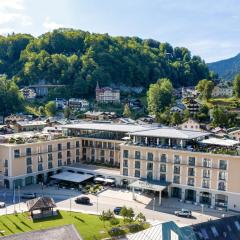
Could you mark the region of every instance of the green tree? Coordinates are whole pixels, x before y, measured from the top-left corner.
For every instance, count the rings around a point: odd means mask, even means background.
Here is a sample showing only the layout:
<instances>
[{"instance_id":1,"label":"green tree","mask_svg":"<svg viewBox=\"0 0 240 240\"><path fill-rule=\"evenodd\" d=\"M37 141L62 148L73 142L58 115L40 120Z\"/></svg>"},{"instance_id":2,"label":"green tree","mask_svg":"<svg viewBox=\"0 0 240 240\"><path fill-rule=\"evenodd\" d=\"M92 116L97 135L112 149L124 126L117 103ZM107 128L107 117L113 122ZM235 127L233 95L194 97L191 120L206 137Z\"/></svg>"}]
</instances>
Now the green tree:
<instances>
[{"instance_id":1,"label":"green tree","mask_svg":"<svg viewBox=\"0 0 240 240\"><path fill-rule=\"evenodd\" d=\"M125 104L123 114L123 116L128 118L132 116L132 114L130 108L128 104Z\"/></svg>"},{"instance_id":2,"label":"green tree","mask_svg":"<svg viewBox=\"0 0 240 240\"><path fill-rule=\"evenodd\" d=\"M128 208L125 206L121 209L120 214L124 219L124 222L133 222L135 214L132 208Z\"/></svg>"},{"instance_id":3,"label":"green tree","mask_svg":"<svg viewBox=\"0 0 240 240\"><path fill-rule=\"evenodd\" d=\"M139 212L135 218L135 220L141 223L145 222L146 220L146 218L143 213L140 212L140 214Z\"/></svg>"},{"instance_id":4,"label":"green tree","mask_svg":"<svg viewBox=\"0 0 240 240\"><path fill-rule=\"evenodd\" d=\"M211 112L212 118L212 122L213 126L217 126L226 127L228 124L228 113L224 108L219 106L215 106L212 110L212 114Z\"/></svg>"},{"instance_id":5,"label":"green tree","mask_svg":"<svg viewBox=\"0 0 240 240\"><path fill-rule=\"evenodd\" d=\"M178 112L174 112L171 117L171 123L173 126L180 125L178 124L182 123L182 117L180 113Z\"/></svg>"},{"instance_id":6,"label":"green tree","mask_svg":"<svg viewBox=\"0 0 240 240\"><path fill-rule=\"evenodd\" d=\"M38 111L41 116L45 115L45 110L43 106L39 106Z\"/></svg>"},{"instance_id":7,"label":"green tree","mask_svg":"<svg viewBox=\"0 0 240 240\"><path fill-rule=\"evenodd\" d=\"M68 119L70 117L71 113L71 109L69 107L65 107L64 110L64 117Z\"/></svg>"},{"instance_id":8,"label":"green tree","mask_svg":"<svg viewBox=\"0 0 240 240\"><path fill-rule=\"evenodd\" d=\"M234 94L236 98L240 98L240 74L236 75L233 82L233 86Z\"/></svg>"},{"instance_id":9,"label":"green tree","mask_svg":"<svg viewBox=\"0 0 240 240\"><path fill-rule=\"evenodd\" d=\"M155 84L151 84L147 93L147 97L148 109L150 113L156 115L164 111L172 102L172 94L173 88L171 83L169 79L164 78L159 80Z\"/></svg>"},{"instance_id":10,"label":"green tree","mask_svg":"<svg viewBox=\"0 0 240 240\"><path fill-rule=\"evenodd\" d=\"M18 88L14 81L11 80L6 78L6 76L1 76L0 79L0 115L6 116L8 114L13 113L19 111L23 109L23 97L20 93Z\"/></svg>"},{"instance_id":11,"label":"green tree","mask_svg":"<svg viewBox=\"0 0 240 240\"><path fill-rule=\"evenodd\" d=\"M54 101L49 101L45 106L45 111L48 117L49 116L54 116L56 113L56 109L57 111L56 106L56 105Z\"/></svg>"},{"instance_id":12,"label":"green tree","mask_svg":"<svg viewBox=\"0 0 240 240\"><path fill-rule=\"evenodd\" d=\"M199 95L200 99L209 100L207 99L211 98L212 91L214 87L214 83L210 80L204 79L200 81L199 81L198 85L197 83L196 89L199 93Z\"/></svg>"}]
</instances>

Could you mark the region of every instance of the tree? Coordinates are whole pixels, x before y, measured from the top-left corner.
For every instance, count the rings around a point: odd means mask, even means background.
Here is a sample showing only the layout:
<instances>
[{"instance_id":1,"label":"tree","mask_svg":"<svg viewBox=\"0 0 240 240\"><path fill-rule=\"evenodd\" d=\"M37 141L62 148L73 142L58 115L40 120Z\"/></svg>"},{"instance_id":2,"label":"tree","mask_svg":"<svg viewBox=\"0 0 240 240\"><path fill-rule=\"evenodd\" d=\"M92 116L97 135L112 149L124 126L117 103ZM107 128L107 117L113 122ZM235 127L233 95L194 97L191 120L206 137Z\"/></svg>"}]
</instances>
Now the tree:
<instances>
[{"instance_id":1,"label":"tree","mask_svg":"<svg viewBox=\"0 0 240 240\"><path fill-rule=\"evenodd\" d=\"M54 116L56 113L56 109L57 111L56 106L56 105L54 101L49 101L45 106L45 111L48 117L49 116Z\"/></svg>"},{"instance_id":2,"label":"tree","mask_svg":"<svg viewBox=\"0 0 240 240\"><path fill-rule=\"evenodd\" d=\"M180 113L178 112L174 112L171 117L171 123L173 126L180 125L178 124L182 123L182 117Z\"/></svg>"},{"instance_id":3,"label":"tree","mask_svg":"<svg viewBox=\"0 0 240 240\"><path fill-rule=\"evenodd\" d=\"M234 94L236 98L240 98L240 74L236 75L233 82L233 86Z\"/></svg>"},{"instance_id":4,"label":"tree","mask_svg":"<svg viewBox=\"0 0 240 240\"><path fill-rule=\"evenodd\" d=\"M1 76L0 79L0 115L6 116L8 114L13 113L19 111L23 109L23 97L19 91L18 87L17 86L14 81L11 80L6 78L6 76Z\"/></svg>"},{"instance_id":5,"label":"tree","mask_svg":"<svg viewBox=\"0 0 240 240\"><path fill-rule=\"evenodd\" d=\"M139 212L135 218L135 220L141 223L145 222L146 221L146 217L143 215L144 214L140 212L140 214Z\"/></svg>"},{"instance_id":6,"label":"tree","mask_svg":"<svg viewBox=\"0 0 240 240\"><path fill-rule=\"evenodd\" d=\"M124 222L132 222L134 218L135 214L132 208L128 208L125 206L121 209L120 214L124 219Z\"/></svg>"},{"instance_id":7,"label":"tree","mask_svg":"<svg viewBox=\"0 0 240 240\"><path fill-rule=\"evenodd\" d=\"M68 119L70 117L71 113L71 109L69 107L65 107L64 110L64 117Z\"/></svg>"},{"instance_id":8,"label":"tree","mask_svg":"<svg viewBox=\"0 0 240 240\"><path fill-rule=\"evenodd\" d=\"M169 79L165 78L158 80L157 83L153 84L151 84L147 93L147 97L148 109L150 113L156 115L162 112L166 109L166 107L170 106L170 105L172 101L172 94L173 88L171 83Z\"/></svg>"},{"instance_id":9,"label":"tree","mask_svg":"<svg viewBox=\"0 0 240 240\"><path fill-rule=\"evenodd\" d=\"M105 221L108 221L114 218L115 218L114 215L114 213L110 210L106 211L104 211L100 214L99 218L102 222L103 220L104 228L105 226Z\"/></svg>"},{"instance_id":10,"label":"tree","mask_svg":"<svg viewBox=\"0 0 240 240\"><path fill-rule=\"evenodd\" d=\"M211 96L213 88L214 88L214 83L210 80L204 79L200 81L199 81L198 85L197 83L196 89L199 93L200 100L201 99L208 100Z\"/></svg>"},{"instance_id":11,"label":"tree","mask_svg":"<svg viewBox=\"0 0 240 240\"><path fill-rule=\"evenodd\" d=\"M228 123L228 116L227 112L223 107L215 106L212 110L212 122L213 126L217 126L226 127Z\"/></svg>"},{"instance_id":12,"label":"tree","mask_svg":"<svg viewBox=\"0 0 240 240\"><path fill-rule=\"evenodd\" d=\"M45 110L43 106L39 106L38 111L41 116L43 116L45 114Z\"/></svg>"},{"instance_id":13,"label":"tree","mask_svg":"<svg viewBox=\"0 0 240 240\"><path fill-rule=\"evenodd\" d=\"M131 117L132 114L130 108L128 104L125 104L123 114L123 116L128 118Z\"/></svg>"}]
</instances>

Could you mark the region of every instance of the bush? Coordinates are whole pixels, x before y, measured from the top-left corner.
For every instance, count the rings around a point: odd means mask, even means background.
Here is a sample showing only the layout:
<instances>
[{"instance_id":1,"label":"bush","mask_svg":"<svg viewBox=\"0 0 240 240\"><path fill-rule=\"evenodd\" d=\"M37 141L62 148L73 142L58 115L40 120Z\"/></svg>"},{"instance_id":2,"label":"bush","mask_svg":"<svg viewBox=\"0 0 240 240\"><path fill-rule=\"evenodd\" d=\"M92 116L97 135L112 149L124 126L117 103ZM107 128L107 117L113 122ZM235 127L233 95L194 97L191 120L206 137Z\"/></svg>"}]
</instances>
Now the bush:
<instances>
[{"instance_id":1,"label":"bush","mask_svg":"<svg viewBox=\"0 0 240 240\"><path fill-rule=\"evenodd\" d=\"M113 228L108 231L108 232L110 236L118 236L126 234L125 233L123 229L116 227Z\"/></svg>"},{"instance_id":2,"label":"bush","mask_svg":"<svg viewBox=\"0 0 240 240\"><path fill-rule=\"evenodd\" d=\"M118 225L120 222L120 220L116 218L111 218L110 220L110 224L113 225Z\"/></svg>"},{"instance_id":3,"label":"bush","mask_svg":"<svg viewBox=\"0 0 240 240\"><path fill-rule=\"evenodd\" d=\"M129 223L128 228L131 233L133 233L143 230L143 226L139 224L130 224Z\"/></svg>"}]
</instances>

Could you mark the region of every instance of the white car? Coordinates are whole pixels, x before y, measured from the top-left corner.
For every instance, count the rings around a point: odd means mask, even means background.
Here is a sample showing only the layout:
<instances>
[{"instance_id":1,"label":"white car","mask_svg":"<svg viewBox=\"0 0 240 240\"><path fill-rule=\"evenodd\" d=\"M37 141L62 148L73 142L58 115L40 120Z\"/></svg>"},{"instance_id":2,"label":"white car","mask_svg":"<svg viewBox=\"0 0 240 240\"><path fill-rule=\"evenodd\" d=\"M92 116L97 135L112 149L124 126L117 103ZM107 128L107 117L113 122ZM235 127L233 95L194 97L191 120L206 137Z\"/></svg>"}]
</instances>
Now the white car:
<instances>
[{"instance_id":1,"label":"white car","mask_svg":"<svg viewBox=\"0 0 240 240\"><path fill-rule=\"evenodd\" d=\"M186 209L183 209L179 210L174 212L174 213L176 216L187 217L189 218L192 217L192 212L190 210Z\"/></svg>"},{"instance_id":2,"label":"white car","mask_svg":"<svg viewBox=\"0 0 240 240\"><path fill-rule=\"evenodd\" d=\"M0 208L4 208L5 206L5 202L0 202Z\"/></svg>"}]
</instances>

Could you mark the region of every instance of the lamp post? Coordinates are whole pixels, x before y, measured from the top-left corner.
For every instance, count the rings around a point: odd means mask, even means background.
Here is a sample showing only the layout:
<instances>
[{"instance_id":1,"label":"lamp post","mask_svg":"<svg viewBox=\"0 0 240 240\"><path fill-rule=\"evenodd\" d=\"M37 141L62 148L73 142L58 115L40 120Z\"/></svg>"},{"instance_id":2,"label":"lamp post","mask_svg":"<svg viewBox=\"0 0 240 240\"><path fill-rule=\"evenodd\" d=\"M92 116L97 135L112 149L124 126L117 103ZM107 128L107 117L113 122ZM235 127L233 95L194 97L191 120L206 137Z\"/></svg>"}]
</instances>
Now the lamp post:
<instances>
[{"instance_id":1,"label":"lamp post","mask_svg":"<svg viewBox=\"0 0 240 240\"><path fill-rule=\"evenodd\" d=\"M20 206L20 186L18 186L18 193L19 207L19 211L21 211Z\"/></svg>"},{"instance_id":2,"label":"lamp post","mask_svg":"<svg viewBox=\"0 0 240 240\"><path fill-rule=\"evenodd\" d=\"M98 214L98 194L96 194L97 200L97 216Z\"/></svg>"}]
</instances>

